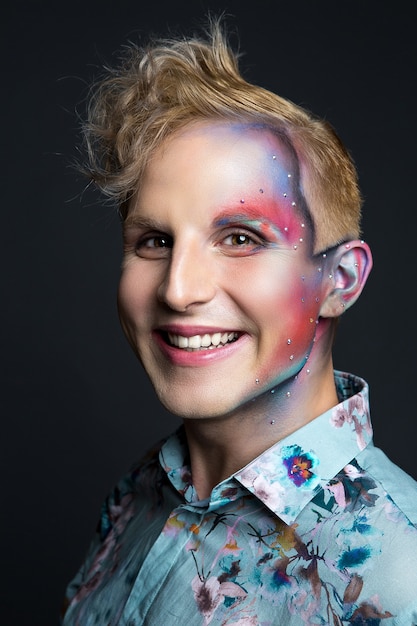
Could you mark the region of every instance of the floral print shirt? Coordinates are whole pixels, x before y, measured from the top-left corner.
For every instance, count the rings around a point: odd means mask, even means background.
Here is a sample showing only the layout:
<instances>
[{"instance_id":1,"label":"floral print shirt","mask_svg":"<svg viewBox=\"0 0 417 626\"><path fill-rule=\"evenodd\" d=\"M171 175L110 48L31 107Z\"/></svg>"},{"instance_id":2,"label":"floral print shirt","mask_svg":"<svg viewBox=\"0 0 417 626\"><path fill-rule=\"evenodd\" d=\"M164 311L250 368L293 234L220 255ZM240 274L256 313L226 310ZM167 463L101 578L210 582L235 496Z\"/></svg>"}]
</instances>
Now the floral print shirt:
<instances>
[{"instance_id":1,"label":"floral print shirt","mask_svg":"<svg viewBox=\"0 0 417 626\"><path fill-rule=\"evenodd\" d=\"M104 504L98 529L82 568L67 589L63 626L205 626L213 623L225 626L314 626L318 625L387 626L415 626L417 622L417 483L373 445L366 383L358 377L335 371L340 403L263 453L244 468L214 488L208 500L197 500L187 459L187 447L182 427L155 449L120 482Z\"/></svg>"}]
</instances>

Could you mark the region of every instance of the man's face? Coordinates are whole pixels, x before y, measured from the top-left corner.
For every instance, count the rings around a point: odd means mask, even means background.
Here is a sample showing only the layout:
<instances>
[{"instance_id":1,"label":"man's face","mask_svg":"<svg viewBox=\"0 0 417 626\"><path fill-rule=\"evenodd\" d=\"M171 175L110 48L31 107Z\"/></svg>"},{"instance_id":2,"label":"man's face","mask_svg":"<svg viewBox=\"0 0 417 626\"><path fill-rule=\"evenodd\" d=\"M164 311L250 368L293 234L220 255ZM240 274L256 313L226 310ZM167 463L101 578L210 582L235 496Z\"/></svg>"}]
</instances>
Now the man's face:
<instances>
[{"instance_id":1,"label":"man's face","mask_svg":"<svg viewBox=\"0 0 417 626\"><path fill-rule=\"evenodd\" d=\"M320 262L312 257L311 232L297 210L296 177L292 161L285 146L270 132L217 123L192 125L164 143L149 164L139 191L132 202L124 225L125 255L119 290L120 319L126 335L148 374L162 403L172 412L186 418L200 418L232 414L261 393L269 392L296 375L305 364L313 344L323 289Z\"/></svg>"}]
</instances>

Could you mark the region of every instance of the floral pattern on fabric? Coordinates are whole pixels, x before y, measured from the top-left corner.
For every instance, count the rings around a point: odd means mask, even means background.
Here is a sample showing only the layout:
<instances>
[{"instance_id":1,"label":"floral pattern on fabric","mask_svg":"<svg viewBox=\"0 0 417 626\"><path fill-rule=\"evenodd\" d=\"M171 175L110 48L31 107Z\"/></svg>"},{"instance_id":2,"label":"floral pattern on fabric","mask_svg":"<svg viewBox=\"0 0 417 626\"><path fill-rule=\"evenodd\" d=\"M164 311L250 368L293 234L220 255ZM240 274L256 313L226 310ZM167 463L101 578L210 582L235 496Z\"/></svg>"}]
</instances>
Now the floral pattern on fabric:
<instances>
[{"instance_id":1,"label":"floral pattern on fabric","mask_svg":"<svg viewBox=\"0 0 417 626\"><path fill-rule=\"evenodd\" d=\"M358 447L360 451L366 447L367 443L365 436L369 439L372 435L372 430L365 400L362 395L358 394L348 399L346 402L335 407L331 413L331 422L336 428L340 428L345 424L351 425L354 432L356 433Z\"/></svg>"},{"instance_id":2,"label":"floral pattern on fabric","mask_svg":"<svg viewBox=\"0 0 417 626\"><path fill-rule=\"evenodd\" d=\"M191 582L194 599L205 626L213 622L224 624L259 624L253 599L258 595L273 605L285 604L289 615L299 615L305 625L320 623L374 625L393 615L381 603L376 595L359 599L363 590L363 577L372 566L372 561L380 552L381 533L375 529L367 509L374 507L379 496L372 492L378 485L354 462L339 473L312 502L313 524L310 531L300 535L297 525L289 526L271 515L263 516L253 523L244 503L239 513L213 514L204 518L200 525L189 529L195 536L186 544L197 571ZM219 547L213 559L207 557L211 550L205 547L212 542ZM168 522L163 532L171 533L173 525L178 528L178 520ZM333 549L327 542L328 537L333 537ZM331 622L321 622L326 615L331 617ZM298 458L298 450L296 455L284 457L288 459ZM341 489L335 493L335 484L341 485ZM333 581L335 573L339 584Z\"/></svg>"},{"instance_id":3,"label":"floral pattern on fabric","mask_svg":"<svg viewBox=\"0 0 417 626\"><path fill-rule=\"evenodd\" d=\"M311 471L318 462L317 458L311 453L303 452L299 445L293 445L287 447L282 450L283 462L287 470L287 474L297 487L309 482L314 478L314 473Z\"/></svg>"},{"instance_id":4,"label":"floral pattern on fabric","mask_svg":"<svg viewBox=\"0 0 417 626\"><path fill-rule=\"evenodd\" d=\"M120 482L103 507L100 525L84 564L68 588L63 626L151 626L155 624L210 626L417 626L417 483L388 460L373 444L366 384L358 378L338 372L336 377L341 403L280 442L214 488L210 499L198 501L193 484L183 429L171 436Z\"/></svg>"}]
</instances>

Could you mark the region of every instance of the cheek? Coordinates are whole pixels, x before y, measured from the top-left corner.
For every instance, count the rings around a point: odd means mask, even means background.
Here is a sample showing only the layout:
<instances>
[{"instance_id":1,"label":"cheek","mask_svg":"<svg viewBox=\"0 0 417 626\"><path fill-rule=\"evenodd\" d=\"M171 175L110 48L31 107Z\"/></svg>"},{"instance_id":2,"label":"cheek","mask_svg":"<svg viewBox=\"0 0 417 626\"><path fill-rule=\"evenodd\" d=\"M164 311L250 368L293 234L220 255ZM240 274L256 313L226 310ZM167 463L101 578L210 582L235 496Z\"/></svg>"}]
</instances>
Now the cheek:
<instances>
[{"instance_id":1,"label":"cheek","mask_svg":"<svg viewBox=\"0 0 417 626\"><path fill-rule=\"evenodd\" d=\"M314 281L301 278L293 282L286 300L286 309L289 320L289 324L292 330L292 339L297 341L297 345L302 341L304 337L309 337L315 333L315 328L320 308L320 304L319 287L320 281Z\"/></svg>"},{"instance_id":2,"label":"cheek","mask_svg":"<svg viewBox=\"0 0 417 626\"><path fill-rule=\"evenodd\" d=\"M275 267L273 271L268 271L269 268L257 272L251 280L249 273L245 274L245 283L250 284L249 301L252 301L265 318L269 318L272 327L281 320L293 320L293 324L300 329L297 334L305 332L304 322L312 318L316 319L320 306L320 299L321 277L317 272L304 273L303 271L296 272L288 265L277 271Z\"/></svg>"},{"instance_id":3,"label":"cheek","mask_svg":"<svg viewBox=\"0 0 417 626\"><path fill-rule=\"evenodd\" d=\"M294 348L308 340L314 335L317 317L319 310L319 299L316 297L317 291L306 288L306 285L300 279L300 282L295 281L286 289L284 293L280 292L271 297L267 304L265 312L271 316L271 327L276 332L288 334L288 345L292 345Z\"/></svg>"},{"instance_id":4,"label":"cheek","mask_svg":"<svg viewBox=\"0 0 417 626\"><path fill-rule=\"evenodd\" d=\"M269 290L269 297L263 297L262 315L263 319L263 328L261 328L261 337L264 353L268 355L264 362L265 368L265 375L273 369L285 370L295 374L306 361L312 346L317 327L317 320L320 308L319 289L320 281L312 278L308 280L299 276L292 279L282 277L280 288L273 291Z\"/></svg>"},{"instance_id":5,"label":"cheek","mask_svg":"<svg viewBox=\"0 0 417 626\"><path fill-rule=\"evenodd\" d=\"M132 324L144 318L143 313L150 298L149 290L145 281L138 276L138 272L128 269L124 269L120 278L117 297L118 303L119 316L124 324Z\"/></svg>"},{"instance_id":6,"label":"cheek","mask_svg":"<svg viewBox=\"0 0 417 626\"><path fill-rule=\"evenodd\" d=\"M134 297L134 293L131 288L129 279L127 277L125 271L121 277L119 281L118 292L117 296L119 315L124 318L133 304Z\"/></svg>"}]
</instances>

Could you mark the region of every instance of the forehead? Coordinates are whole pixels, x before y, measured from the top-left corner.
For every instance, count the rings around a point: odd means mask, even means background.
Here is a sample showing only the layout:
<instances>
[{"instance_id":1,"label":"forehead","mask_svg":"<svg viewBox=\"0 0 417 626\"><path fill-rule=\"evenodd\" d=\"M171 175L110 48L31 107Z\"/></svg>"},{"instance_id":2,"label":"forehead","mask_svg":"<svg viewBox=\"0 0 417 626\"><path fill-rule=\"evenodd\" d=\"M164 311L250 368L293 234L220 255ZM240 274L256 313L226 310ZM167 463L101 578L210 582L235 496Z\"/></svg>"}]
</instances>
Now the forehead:
<instances>
[{"instance_id":1,"label":"forehead","mask_svg":"<svg viewBox=\"0 0 417 626\"><path fill-rule=\"evenodd\" d=\"M124 225L127 228L145 224L174 229L187 225L212 226L246 221L261 224L268 223L281 230L288 239L297 238L311 245L314 237L314 229L298 185L298 164L287 144L269 128L239 124L211 123L199 123L185 128L166 139L155 152L145 171L139 187L131 201Z\"/></svg>"},{"instance_id":2,"label":"forehead","mask_svg":"<svg viewBox=\"0 0 417 626\"><path fill-rule=\"evenodd\" d=\"M232 158L234 162L252 160L252 167L256 169L261 167L267 170L272 164L271 159L275 160L275 172L277 172L277 164L287 169L297 169L297 162L284 136L264 125L246 123L205 121L190 124L168 137L156 150L153 161L167 160L174 154L178 157L182 153L199 153L200 158L204 155L205 159L222 160L228 157ZM152 163L148 169L152 169Z\"/></svg>"},{"instance_id":3,"label":"forehead","mask_svg":"<svg viewBox=\"0 0 417 626\"><path fill-rule=\"evenodd\" d=\"M271 217L279 213L292 214L306 224L306 229L314 236L314 228L303 197L300 191L298 161L289 142L276 131L264 125L244 123L208 121L190 124L169 136L155 151L143 174L139 187L129 208L130 217L143 211L154 213L156 207L165 206L176 212L185 203L195 208L200 207L208 211L242 207L243 203L247 213L267 211Z\"/></svg>"},{"instance_id":4,"label":"forehead","mask_svg":"<svg viewBox=\"0 0 417 626\"><path fill-rule=\"evenodd\" d=\"M191 124L169 136L155 151L143 174L139 192L140 196L157 190L162 193L172 187L182 185L184 189L192 190L198 181L200 197L209 194L213 201L221 202L222 194L233 193L257 194L260 187L269 195L290 194L295 197L299 195L298 163L291 148L287 145L286 140L267 127L253 124L217 122L210 121Z\"/></svg>"}]
</instances>

